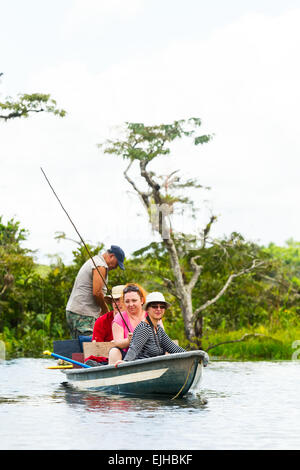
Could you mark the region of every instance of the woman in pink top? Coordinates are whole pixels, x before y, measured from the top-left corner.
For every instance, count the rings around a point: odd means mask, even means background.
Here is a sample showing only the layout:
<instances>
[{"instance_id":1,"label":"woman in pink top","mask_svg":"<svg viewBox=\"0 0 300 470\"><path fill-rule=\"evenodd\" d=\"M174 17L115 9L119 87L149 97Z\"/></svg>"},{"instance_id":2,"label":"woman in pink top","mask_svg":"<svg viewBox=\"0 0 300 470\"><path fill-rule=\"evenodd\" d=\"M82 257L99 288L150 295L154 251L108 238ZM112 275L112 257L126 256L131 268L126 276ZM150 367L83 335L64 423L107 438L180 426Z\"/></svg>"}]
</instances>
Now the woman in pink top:
<instances>
[{"instance_id":1,"label":"woman in pink top","mask_svg":"<svg viewBox=\"0 0 300 470\"><path fill-rule=\"evenodd\" d=\"M122 317L119 312L114 318L112 325L112 331L114 340L117 344L117 346L111 349L109 353L109 364L114 364L119 360L124 358L129 346L135 327L145 318L146 312L142 309L146 299L146 293L142 287L137 284L130 283L126 285L123 291L123 304L126 311L122 312ZM125 319L126 325L124 322Z\"/></svg>"}]
</instances>

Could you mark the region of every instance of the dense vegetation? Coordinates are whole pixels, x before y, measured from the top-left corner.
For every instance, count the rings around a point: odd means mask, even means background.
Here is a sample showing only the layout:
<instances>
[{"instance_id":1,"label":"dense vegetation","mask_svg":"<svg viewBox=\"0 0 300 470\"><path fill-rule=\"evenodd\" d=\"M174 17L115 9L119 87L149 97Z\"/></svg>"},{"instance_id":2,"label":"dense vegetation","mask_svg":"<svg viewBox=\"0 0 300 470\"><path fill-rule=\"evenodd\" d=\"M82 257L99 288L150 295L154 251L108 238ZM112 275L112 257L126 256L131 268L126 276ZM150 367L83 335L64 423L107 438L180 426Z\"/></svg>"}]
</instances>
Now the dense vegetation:
<instances>
[{"instance_id":1,"label":"dense vegetation","mask_svg":"<svg viewBox=\"0 0 300 470\"><path fill-rule=\"evenodd\" d=\"M134 281L140 283L147 291L161 290L172 304L165 317L164 323L167 331L172 338L177 338L182 346L188 348L202 348L219 357L239 359L290 359L294 352L293 347L300 341L300 309L299 305L300 285L300 243L291 240L282 248L271 243L267 248L248 242L239 234L234 232L228 239L209 241L210 227L218 219L212 214L199 240L194 240L191 235L176 232L169 224L169 213L181 212L188 204L195 216L197 209L183 190L204 189L197 179L184 180L176 171L164 176L149 169L148 165L160 157L169 157L171 142L187 137L198 148L212 140L212 135L197 135L202 121L197 117L166 124L149 126L139 123L125 123L125 133L123 137L103 143L104 153L121 157L129 163L123 176L141 198L153 229L160 233L162 242L151 244L128 257L126 261L126 272L117 270L110 273L109 286ZM76 274L88 255L80 244L73 250L73 262L67 267L58 256L50 266L40 266L35 263L34 252L21 247L28 234L13 218L5 223L0 218L0 347L5 343L6 357L31 356L39 357L44 349L51 349L53 339L67 339L69 335L65 319L65 308ZM65 116L66 111L57 108L56 103L48 94L21 94L16 98L7 97L0 105L0 120L4 121L27 117L34 113L47 112L61 117ZM138 187L128 172L134 167L139 168L140 176L146 186ZM100 251L104 246L88 246L92 255Z\"/></svg>"},{"instance_id":2,"label":"dense vegetation","mask_svg":"<svg viewBox=\"0 0 300 470\"><path fill-rule=\"evenodd\" d=\"M254 257L264 262L258 269L236 278L217 302L207 306L196 319L199 324L198 333L195 343L187 340L178 299L170 287L173 276L166 249L163 244L154 243L132 254L126 261L126 271L116 270L110 273L108 286L134 281L144 286L147 291L161 290L173 306L165 316L166 331L173 338L177 338L182 346L189 348L199 344L213 356L230 359L291 359L294 350L293 342L300 339L300 243L290 240L284 248L271 244L267 248L248 242L240 235L235 233L230 237L208 247L195 247L181 258L181 264L185 277L190 273L184 268L189 262L188 257L197 255L203 267L202 275L193 289L193 302L203 304L220 290L229 274L244 264L247 257ZM28 234L15 219L5 222L0 216L0 340L5 342L7 358L24 356L40 357L44 349L50 349L54 339L67 339L69 334L65 320L65 308L77 271L87 258L86 250L79 245L73 250L73 262L67 266L57 257L51 266L40 266L35 263L34 253L21 246ZM88 246L93 255L102 250L103 246Z\"/></svg>"}]
</instances>

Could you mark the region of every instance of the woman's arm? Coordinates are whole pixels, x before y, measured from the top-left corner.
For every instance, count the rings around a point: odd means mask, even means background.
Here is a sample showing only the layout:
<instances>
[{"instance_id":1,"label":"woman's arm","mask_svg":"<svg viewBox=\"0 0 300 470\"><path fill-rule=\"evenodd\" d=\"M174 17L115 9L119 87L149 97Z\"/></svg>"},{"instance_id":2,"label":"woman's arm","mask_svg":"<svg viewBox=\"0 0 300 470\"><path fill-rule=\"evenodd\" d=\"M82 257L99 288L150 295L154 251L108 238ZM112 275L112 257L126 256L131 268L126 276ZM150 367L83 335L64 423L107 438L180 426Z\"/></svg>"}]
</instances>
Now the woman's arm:
<instances>
[{"instance_id":1,"label":"woman's arm","mask_svg":"<svg viewBox=\"0 0 300 470\"><path fill-rule=\"evenodd\" d=\"M96 302L100 307L101 309L101 313L103 314L108 312L109 310L105 302L103 292L104 281L103 280L106 276L106 268L101 266L97 266L102 276L102 279L100 276L98 270L94 269L93 270L93 275L92 273L93 281L93 295Z\"/></svg>"},{"instance_id":2,"label":"woman's arm","mask_svg":"<svg viewBox=\"0 0 300 470\"><path fill-rule=\"evenodd\" d=\"M124 349L128 348L132 337L132 333L129 333L127 338L124 338L124 330L121 326L114 322L112 324L112 328L113 338L115 342L117 347Z\"/></svg>"},{"instance_id":3,"label":"woman's arm","mask_svg":"<svg viewBox=\"0 0 300 470\"><path fill-rule=\"evenodd\" d=\"M185 350L172 341L164 330L161 329L160 332L160 336L161 346L163 347L164 351L168 352L171 354L183 352L185 352Z\"/></svg>"}]
</instances>

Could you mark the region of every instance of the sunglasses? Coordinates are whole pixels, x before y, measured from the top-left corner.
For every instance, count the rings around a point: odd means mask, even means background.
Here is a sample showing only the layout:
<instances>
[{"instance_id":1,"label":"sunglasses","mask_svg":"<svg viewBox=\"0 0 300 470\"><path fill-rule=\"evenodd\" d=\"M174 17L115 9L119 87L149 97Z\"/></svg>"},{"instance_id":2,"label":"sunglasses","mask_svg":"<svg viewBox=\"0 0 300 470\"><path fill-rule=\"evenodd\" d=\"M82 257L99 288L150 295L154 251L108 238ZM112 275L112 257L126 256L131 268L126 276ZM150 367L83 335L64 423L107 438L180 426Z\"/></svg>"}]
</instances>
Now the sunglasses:
<instances>
[{"instance_id":1,"label":"sunglasses","mask_svg":"<svg viewBox=\"0 0 300 470\"><path fill-rule=\"evenodd\" d=\"M147 307L150 307L154 309L165 309L166 307L166 305L164 304L160 304L152 303Z\"/></svg>"},{"instance_id":2,"label":"sunglasses","mask_svg":"<svg viewBox=\"0 0 300 470\"><path fill-rule=\"evenodd\" d=\"M123 294L125 294L129 292L140 292L140 289L136 286L132 285L134 286L127 286L125 289L124 287Z\"/></svg>"}]
</instances>

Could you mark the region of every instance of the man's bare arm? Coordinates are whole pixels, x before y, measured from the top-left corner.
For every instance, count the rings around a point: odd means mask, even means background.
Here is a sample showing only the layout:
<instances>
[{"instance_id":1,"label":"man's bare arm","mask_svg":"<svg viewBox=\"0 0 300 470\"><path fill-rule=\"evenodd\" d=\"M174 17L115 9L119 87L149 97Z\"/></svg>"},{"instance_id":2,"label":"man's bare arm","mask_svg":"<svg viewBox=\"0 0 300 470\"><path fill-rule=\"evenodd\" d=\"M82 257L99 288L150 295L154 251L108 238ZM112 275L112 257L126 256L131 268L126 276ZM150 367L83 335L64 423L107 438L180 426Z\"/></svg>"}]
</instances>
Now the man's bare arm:
<instances>
[{"instance_id":1,"label":"man's bare arm","mask_svg":"<svg viewBox=\"0 0 300 470\"><path fill-rule=\"evenodd\" d=\"M102 280L101 276L99 274L97 269L93 269L93 295L97 303L101 308L101 313L103 314L109 311L104 299L103 292L103 288L104 284L103 280L104 279L106 278L106 268L101 266L102 267L98 266L98 268L103 278Z\"/></svg>"}]
</instances>

